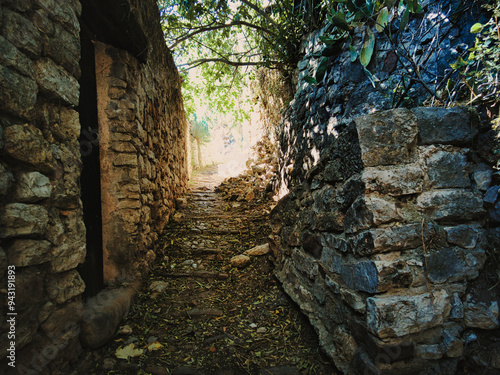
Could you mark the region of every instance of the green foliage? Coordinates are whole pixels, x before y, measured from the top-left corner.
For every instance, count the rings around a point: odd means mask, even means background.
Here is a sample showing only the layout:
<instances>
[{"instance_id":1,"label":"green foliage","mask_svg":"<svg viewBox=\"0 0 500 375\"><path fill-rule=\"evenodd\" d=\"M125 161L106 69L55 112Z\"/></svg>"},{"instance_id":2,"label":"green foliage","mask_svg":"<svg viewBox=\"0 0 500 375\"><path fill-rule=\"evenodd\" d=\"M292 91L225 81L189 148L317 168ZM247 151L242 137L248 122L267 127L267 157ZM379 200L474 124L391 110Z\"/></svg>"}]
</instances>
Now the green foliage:
<instances>
[{"instance_id":1,"label":"green foliage","mask_svg":"<svg viewBox=\"0 0 500 375\"><path fill-rule=\"evenodd\" d=\"M455 63L450 65L453 69L461 71L465 83L473 96L472 101L493 102L495 106L500 101L498 91L500 88L499 74L500 68L500 30L498 18L500 17L500 3L497 1L495 5L488 4L484 5L487 11L491 13L491 18L485 24L477 23L472 26L470 30L471 34L476 34L475 45L469 49L469 55L465 58L459 57Z\"/></svg>"},{"instance_id":2,"label":"green foliage","mask_svg":"<svg viewBox=\"0 0 500 375\"><path fill-rule=\"evenodd\" d=\"M206 119L198 120L196 115L194 115L194 120L190 121L190 133L191 137L201 143L201 144L209 142L210 138L209 124Z\"/></svg>"}]
</instances>

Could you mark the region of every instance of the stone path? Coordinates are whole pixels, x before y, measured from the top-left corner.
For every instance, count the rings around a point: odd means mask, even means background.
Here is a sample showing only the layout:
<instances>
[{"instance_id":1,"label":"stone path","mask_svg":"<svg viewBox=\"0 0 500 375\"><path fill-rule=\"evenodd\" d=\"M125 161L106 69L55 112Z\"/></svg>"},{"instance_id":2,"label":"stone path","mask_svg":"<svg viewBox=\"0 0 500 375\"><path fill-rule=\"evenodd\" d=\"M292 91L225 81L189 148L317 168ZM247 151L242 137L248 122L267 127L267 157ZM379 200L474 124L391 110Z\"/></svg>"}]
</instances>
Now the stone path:
<instances>
[{"instance_id":1,"label":"stone path","mask_svg":"<svg viewBox=\"0 0 500 375\"><path fill-rule=\"evenodd\" d=\"M250 257L250 264L243 268L231 267L231 259L258 245L266 244L269 233L268 216L273 201L233 202L226 201L214 190L221 180L211 168L194 175L184 207L179 208L174 221L165 229L165 233L157 245L157 259L144 287L114 341L100 350L86 353L85 367L78 373L107 374L148 374L161 375L201 374L212 375L266 374L285 375L310 374L327 375L336 374L332 365L320 351L312 328L291 300L286 296L273 276L270 254Z\"/></svg>"}]
</instances>

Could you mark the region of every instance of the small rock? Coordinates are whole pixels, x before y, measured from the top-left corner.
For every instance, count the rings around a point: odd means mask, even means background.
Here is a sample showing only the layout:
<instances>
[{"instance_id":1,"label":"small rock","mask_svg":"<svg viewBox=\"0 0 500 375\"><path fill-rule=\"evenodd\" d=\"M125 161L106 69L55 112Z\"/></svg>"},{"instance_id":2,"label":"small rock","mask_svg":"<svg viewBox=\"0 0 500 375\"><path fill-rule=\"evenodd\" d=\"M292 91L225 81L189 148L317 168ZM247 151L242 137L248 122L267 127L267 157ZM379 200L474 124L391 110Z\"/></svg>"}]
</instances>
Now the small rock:
<instances>
[{"instance_id":1,"label":"small rock","mask_svg":"<svg viewBox=\"0 0 500 375\"><path fill-rule=\"evenodd\" d=\"M250 257L246 255L242 254L241 254L231 258L230 263L232 267L242 268L248 265L251 261Z\"/></svg>"},{"instance_id":2,"label":"small rock","mask_svg":"<svg viewBox=\"0 0 500 375\"><path fill-rule=\"evenodd\" d=\"M259 333L264 333L268 330L264 327L259 327L256 332Z\"/></svg>"},{"instance_id":3,"label":"small rock","mask_svg":"<svg viewBox=\"0 0 500 375\"><path fill-rule=\"evenodd\" d=\"M124 335L129 335L133 332L131 327L127 325L120 327L119 332L117 333Z\"/></svg>"},{"instance_id":4,"label":"small rock","mask_svg":"<svg viewBox=\"0 0 500 375\"><path fill-rule=\"evenodd\" d=\"M163 292L167 289L168 285L168 283L164 281L155 281L153 282L152 282L149 288L151 290L155 292L161 293Z\"/></svg>"},{"instance_id":5,"label":"small rock","mask_svg":"<svg viewBox=\"0 0 500 375\"><path fill-rule=\"evenodd\" d=\"M174 222L179 223L184 220L184 215L181 213L178 212L174 214L173 218Z\"/></svg>"},{"instance_id":6,"label":"small rock","mask_svg":"<svg viewBox=\"0 0 500 375\"><path fill-rule=\"evenodd\" d=\"M249 328L257 328L257 324L253 323L252 322L249 326L251 327Z\"/></svg>"},{"instance_id":7,"label":"small rock","mask_svg":"<svg viewBox=\"0 0 500 375\"><path fill-rule=\"evenodd\" d=\"M259 256L267 254L270 250L269 245L267 242L266 244L255 246L255 247L245 251L244 253L245 255L254 256Z\"/></svg>"},{"instance_id":8,"label":"small rock","mask_svg":"<svg viewBox=\"0 0 500 375\"><path fill-rule=\"evenodd\" d=\"M189 259L191 260L186 260L181 263L180 266L190 266L194 264L194 260L193 260Z\"/></svg>"},{"instance_id":9,"label":"small rock","mask_svg":"<svg viewBox=\"0 0 500 375\"><path fill-rule=\"evenodd\" d=\"M486 192L484 197L483 200L485 203L494 204L498 197L500 186L496 185L491 187L486 191Z\"/></svg>"},{"instance_id":10,"label":"small rock","mask_svg":"<svg viewBox=\"0 0 500 375\"><path fill-rule=\"evenodd\" d=\"M254 199L255 199L255 194L253 190L250 191L246 194L245 199L246 201L250 201Z\"/></svg>"}]
</instances>

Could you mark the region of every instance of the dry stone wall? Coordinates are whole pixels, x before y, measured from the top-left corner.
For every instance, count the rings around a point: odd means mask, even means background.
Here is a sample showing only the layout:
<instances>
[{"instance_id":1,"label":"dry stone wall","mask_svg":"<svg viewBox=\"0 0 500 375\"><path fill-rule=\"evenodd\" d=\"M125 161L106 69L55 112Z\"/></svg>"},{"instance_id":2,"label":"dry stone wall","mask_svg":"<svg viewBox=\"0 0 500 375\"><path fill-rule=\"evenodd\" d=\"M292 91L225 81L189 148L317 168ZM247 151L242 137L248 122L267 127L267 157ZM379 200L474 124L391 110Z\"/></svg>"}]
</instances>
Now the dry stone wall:
<instances>
[{"instance_id":1,"label":"dry stone wall","mask_svg":"<svg viewBox=\"0 0 500 375\"><path fill-rule=\"evenodd\" d=\"M477 117L463 108L421 108L411 109L396 109L359 117L336 138L304 180L279 202L272 214L273 233L271 242L277 266L276 273L287 292L308 316L318 333L320 341L339 369L346 374L456 374L466 363L472 370L476 365L499 369L499 350L495 345L488 348L488 337L497 337L499 328L498 285L488 255L493 251L488 231L488 197L498 186L491 187L492 171L480 158L474 148L479 134ZM477 352L490 352L490 359L479 358Z\"/></svg>"},{"instance_id":2,"label":"dry stone wall","mask_svg":"<svg viewBox=\"0 0 500 375\"><path fill-rule=\"evenodd\" d=\"M81 128L78 107L80 103L81 47L80 43L82 4L76 0L1 0L0 5L0 294L0 374L71 374L70 362L76 360L80 352L79 332L84 312L82 296L86 286L77 267L86 260L86 228L84 223L80 179L82 167L79 138ZM187 127L181 100L180 81L171 56L163 42L157 5L154 1L138 2L117 1L114 5L121 10L131 8L122 28L140 25L149 45L140 58L113 46L96 43L102 50L100 55L112 64L99 72L104 115L100 126L107 137L101 146L106 157L101 165L109 171L107 196L111 195L109 230L116 243L109 247L111 266L129 271L138 269L155 254L144 256L173 211L174 197L183 194L187 181L187 155L184 148L187 141ZM107 28L115 21L106 23Z\"/></svg>"}]
</instances>

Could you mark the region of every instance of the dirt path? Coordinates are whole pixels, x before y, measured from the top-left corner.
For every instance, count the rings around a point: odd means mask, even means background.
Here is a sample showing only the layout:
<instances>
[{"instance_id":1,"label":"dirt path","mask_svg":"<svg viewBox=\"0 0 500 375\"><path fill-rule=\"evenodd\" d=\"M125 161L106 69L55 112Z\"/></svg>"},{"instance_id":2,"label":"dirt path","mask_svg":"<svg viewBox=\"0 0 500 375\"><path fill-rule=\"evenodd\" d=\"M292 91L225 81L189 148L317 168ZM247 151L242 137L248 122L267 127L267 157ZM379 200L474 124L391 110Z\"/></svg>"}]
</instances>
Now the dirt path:
<instances>
[{"instance_id":1,"label":"dirt path","mask_svg":"<svg viewBox=\"0 0 500 375\"><path fill-rule=\"evenodd\" d=\"M194 175L186 207L178 210L177 220L168 226L158 244L158 256L149 277L115 340L100 350L87 353L86 367L91 374L215 374L219 375L270 374L288 375L307 374L330 375L336 373L331 364L320 352L313 329L282 290L272 274L272 264L268 255L252 257L250 265L240 269L231 267L230 259L257 245L265 244L270 230L268 226L269 201L235 202L224 201L213 189L222 181L209 169ZM123 356L138 355L127 359L117 359L117 353Z\"/></svg>"}]
</instances>

